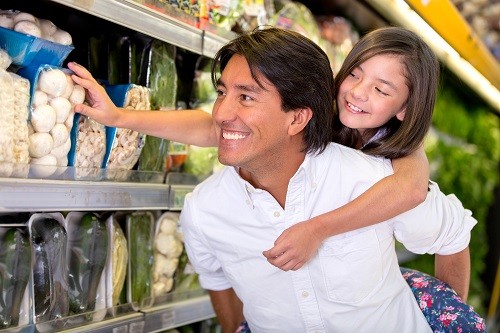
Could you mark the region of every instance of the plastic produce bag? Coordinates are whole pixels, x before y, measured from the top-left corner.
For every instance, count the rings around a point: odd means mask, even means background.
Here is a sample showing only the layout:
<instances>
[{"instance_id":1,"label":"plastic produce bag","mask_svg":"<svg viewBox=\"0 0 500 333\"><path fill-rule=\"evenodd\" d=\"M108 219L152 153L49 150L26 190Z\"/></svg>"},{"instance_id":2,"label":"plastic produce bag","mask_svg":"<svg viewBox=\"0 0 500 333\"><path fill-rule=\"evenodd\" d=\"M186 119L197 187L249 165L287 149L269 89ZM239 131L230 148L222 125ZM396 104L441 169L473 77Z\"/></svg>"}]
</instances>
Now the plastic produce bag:
<instances>
[{"instance_id":1,"label":"plastic produce bag","mask_svg":"<svg viewBox=\"0 0 500 333\"><path fill-rule=\"evenodd\" d=\"M131 170L138 160L145 142L145 135L138 132L126 129L111 127L106 127L106 152L102 168ZM131 84L129 85L108 85L105 87L107 92L115 104L126 109L143 110L150 110L150 97L149 90L142 86Z\"/></svg>"},{"instance_id":2,"label":"plastic produce bag","mask_svg":"<svg viewBox=\"0 0 500 333\"><path fill-rule=\"evenodd\" d=\"M151 97L151 109L156 110L171 110L175 109L177 94L177 85L178 77L175 63L176 47L160 41L156 40L152 42L150 50L148 54L148 62L150 67L148 71L149 75L146 84L150 89ZM166 168L166 160L168 152L169 144L168 140L163 139L151 136L147 136L146 141L140 156L137 170L165 172Z\"/></svg>"},{"instance_id":3,"label":"plastic produce bag","mask_svg":"<svg viewBox=\"0 0 500 333\"><path fill-rule=\"evenodd\" d=\"M31 81L31 99L29 119L29 152L31 159L29 163L57 167L64 167L68 165L68 155L72 144L70 133L73 127L74 114L74 105L83 103L85 98L85 91L83 87L74 84L70 76L72 72L66 69L49 65L44 65L37 67L29 67L21 69L19 73Z\"/></svg>"}]
</instances>

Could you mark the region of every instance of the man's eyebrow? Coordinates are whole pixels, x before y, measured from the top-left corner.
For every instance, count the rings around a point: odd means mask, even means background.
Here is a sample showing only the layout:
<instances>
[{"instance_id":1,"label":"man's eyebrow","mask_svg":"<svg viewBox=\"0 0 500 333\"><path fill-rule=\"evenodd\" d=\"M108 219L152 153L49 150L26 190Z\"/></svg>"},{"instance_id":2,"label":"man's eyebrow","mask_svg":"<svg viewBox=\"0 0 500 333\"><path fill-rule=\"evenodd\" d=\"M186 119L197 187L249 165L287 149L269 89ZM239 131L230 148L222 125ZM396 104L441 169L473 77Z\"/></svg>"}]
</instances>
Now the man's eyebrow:
<instances>
[{"instance_id":1,"label":"man's eyebrow","mask_svg":"<svg viewBox=\"0 0 500 333\"><path fill-rule=\"evenodd\" d=\"M234 86L236 87L234 88L247 92L259 93L260 92L264 89L259 86L260 85L254 84L247 85L245 84L238 84ZM222 79L220 78L216 81L218 87L219 86L226 88L226 86Z\"/></svg>"}]
</instances>

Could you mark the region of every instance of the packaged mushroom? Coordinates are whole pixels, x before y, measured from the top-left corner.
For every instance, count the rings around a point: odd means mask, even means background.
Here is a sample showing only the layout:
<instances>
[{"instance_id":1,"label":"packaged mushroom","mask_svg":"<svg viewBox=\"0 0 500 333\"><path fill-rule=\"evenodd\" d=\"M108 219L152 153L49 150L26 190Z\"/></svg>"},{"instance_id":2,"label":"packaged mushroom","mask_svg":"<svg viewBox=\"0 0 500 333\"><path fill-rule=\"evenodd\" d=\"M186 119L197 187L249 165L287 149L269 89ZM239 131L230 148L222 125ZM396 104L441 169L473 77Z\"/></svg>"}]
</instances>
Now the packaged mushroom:
<instances>
[{"instance_id":1,"label":"packaged mushroom","mask_svg":"<svg viewBox=\"0 0 500 333\"><path fill-rule=\"evenodd\" d=\"M84 116L80 114L76 114L74 118L74 125L71 134L71 148L68 157L68 165L75 167L76 176L79 178L90 177L98 177L104 158L106 151L106 131L105 126L88 117Z\"/></svg>"},{"instance_id":2,"label":"packaged mushroom","mask_svg":"<svg viewBox=\"0 0 500 333\"><path fill-rule=\"evenodd\" d=\"M28 150L28 130L27 123L30 92L30 84L28 80L8 71L7 72L3 65L0 69L0 122L2 130L0 133L0 175L6 177L26 177L28 172L29 155ZM0 58L7 59L1 63L7 64L9 59L0 48Z\"/></svg>"},{"instance_id":3,"label":"packaged mushroom","mask_svg":"<svg viewBox=\"0 0 500 333\"><path fill-rule=\"evenodd\" d=\"M68 165L68 153L71 147L70 133L73 127L74 113L74 105L83 103L85 98L85 91L83 87L73 83L71 76L71 71L50 65L41 65L36 69L27 67L17 72L32 81L31 94L31 101L29 119L29 154L31 158L31 164L58 167L64 167Z\"/></svg>"},{"instance_id":4,"label":"packaged mushroom","mask_svg":"<svg viewBox=\"0 0 500 333\"><path fill-rule=\"evenodd\" d=\"M69 54L74 48L72 44L72 36L66 31L56 26L52 21L37 17L29 13L13 10L0 10L0 47L5 48L12 58L12 63L18 66L34 66L45 64L60 66Z\"/></svg>"},{"instance_id":5,"label":"packaged mushroom","mask_svg":"<svg viewBox=\"0 0 500 333\"><path fill-rule=\"evenodd\" d=\"M108 127L106 128L107 142L107 152L104 159L103 168L114 169L121 169L130 170L134 167L138 160L145 142L145 135L128 129ZM110 97L116 105L126 109L141 110L150 110L150 94L148 88L137 85L131 84L129 85L110 85L106 86L106 90Z\"/></svg>"}]
</instances>

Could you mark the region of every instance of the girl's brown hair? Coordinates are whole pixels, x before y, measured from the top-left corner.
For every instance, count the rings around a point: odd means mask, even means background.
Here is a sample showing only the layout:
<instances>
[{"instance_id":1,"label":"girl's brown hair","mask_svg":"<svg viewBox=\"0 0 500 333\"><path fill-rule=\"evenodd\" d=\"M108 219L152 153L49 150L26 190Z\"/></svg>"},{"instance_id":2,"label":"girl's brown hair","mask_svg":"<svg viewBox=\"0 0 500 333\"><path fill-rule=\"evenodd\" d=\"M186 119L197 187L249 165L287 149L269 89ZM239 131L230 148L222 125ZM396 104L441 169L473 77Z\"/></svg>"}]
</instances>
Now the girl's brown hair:
<instances>
[{"instance_id":1,"label":"girl's brown hair","mask_svg":"<svg viewBox=\"0 0 500 333\"><path fill-rule=\"evenodd\" d=\"M409 95L405 105L406 109L404 120L399 122L395 117L381 127L373 130L373 134L383 129L385 134L363 147L362 151L368 154L380 156L393 159L409 155L421 145L425 136L430 128L439 81L440 65L435 55L427 44L416 34L406 29L399 27L387 27L375 30L362 37L355 45L346 58L335 79L334 94L338 96L340 85L353 70L367 60L376 55L389 54L398 56L405 69L404 73L409 91ZM360 139L360 133L355 129L348 128L341 123L338 114L338 107L335 108L336 115L334 125L336 142L355 148Z\"/></svg>"}]
</instances>

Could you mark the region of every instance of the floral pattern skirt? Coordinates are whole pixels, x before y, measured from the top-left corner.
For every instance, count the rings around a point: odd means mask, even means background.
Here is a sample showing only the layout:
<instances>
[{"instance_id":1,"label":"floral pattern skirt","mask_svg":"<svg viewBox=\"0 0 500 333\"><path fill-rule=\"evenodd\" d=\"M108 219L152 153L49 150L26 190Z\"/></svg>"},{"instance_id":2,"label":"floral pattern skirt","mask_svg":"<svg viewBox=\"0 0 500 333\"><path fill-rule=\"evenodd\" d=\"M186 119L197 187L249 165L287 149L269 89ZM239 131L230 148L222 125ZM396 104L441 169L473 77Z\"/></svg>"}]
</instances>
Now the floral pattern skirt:
<instances>
[{"instance_id":1,"label":"floral pattern skirt","mask_svg":"<svg viewBox=\"0 0 500 333\"><path fill-rule=\"evenodd\" d=\"M444 282L430 275L415 270L404 268L400 268L403 276L410 287L422 312L427 320L434 333L481 333L486 332L485 320L474 311L473 307L463 302L453 289ZM250 329L247 323L243 322L235 333L251 333Z\"/></svg>"}]
</instances>

